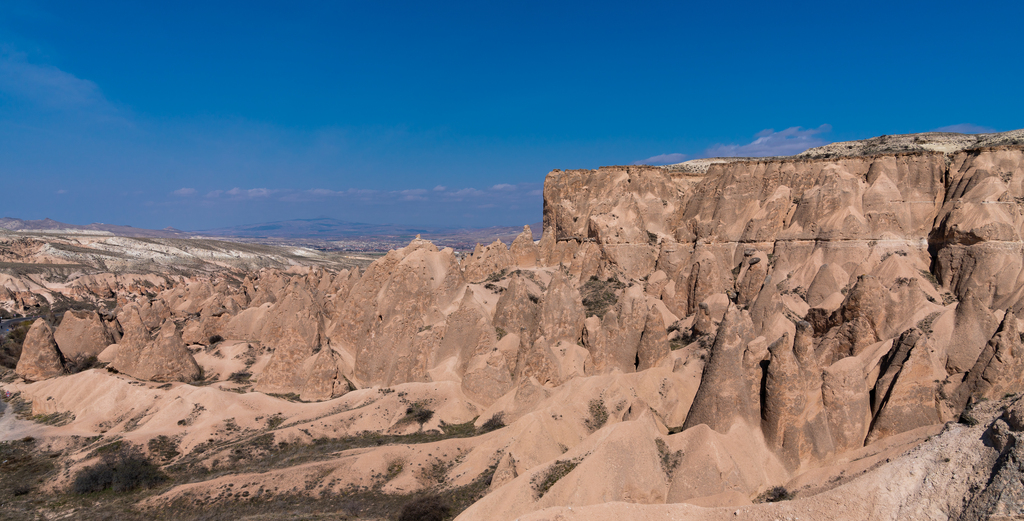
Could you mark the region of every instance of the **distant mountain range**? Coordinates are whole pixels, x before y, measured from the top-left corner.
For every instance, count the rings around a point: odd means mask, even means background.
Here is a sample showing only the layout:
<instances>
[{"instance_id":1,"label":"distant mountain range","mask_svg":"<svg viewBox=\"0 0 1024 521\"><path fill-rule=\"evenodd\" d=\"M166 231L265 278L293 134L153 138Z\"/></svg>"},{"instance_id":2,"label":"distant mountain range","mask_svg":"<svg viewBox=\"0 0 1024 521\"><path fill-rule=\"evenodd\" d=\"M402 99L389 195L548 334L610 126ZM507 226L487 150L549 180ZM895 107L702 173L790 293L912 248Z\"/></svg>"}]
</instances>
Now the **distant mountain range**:
<instances>
[{"instance_id":1,"label":"distant mountain range","mask_svg":"<svg viewBox=\"0 0 1024 521\"><path fill-rule=\"evenodd\" d=\"M5 217L0 219L0 229L15 231L60 231L64 233L108 233L115 236L161 238L194 238L199 237L241 239L245 242L288 243L307 243L351 249L385 249L401 245L417 235L433 240L441 246L451 246L457 249L470 249L476 242L488 243L498 238L508 243L523 231L521 226L474 228L440 227L416 227L401 225L356 223L329 218L299 219L260 223L197 231L184 231L169 227L157 230L99 223L80 225L64 223L47 218L40 220L27 220ZM531 224L534 240L540 239L541 226L540 222Z\"/></svg>"},{"instance_id":2,"label":"distant mountain range","mask_svg":"<svg viewBox=\"0 0 1024 521\"><path fill-rule=\"evenodd\" d=\"M34 231L49 230L72 231L108 232L113 235L131 237L181 238L193 236L195 234L169 227L162 230L152 230L124 225L112 225L101 223L94 223L87 225L77 225L59 222L49 218L38 220L24 220L16 218L6 217L0 219L0 229L15 231Z\"/></svg>"}]
</instances>

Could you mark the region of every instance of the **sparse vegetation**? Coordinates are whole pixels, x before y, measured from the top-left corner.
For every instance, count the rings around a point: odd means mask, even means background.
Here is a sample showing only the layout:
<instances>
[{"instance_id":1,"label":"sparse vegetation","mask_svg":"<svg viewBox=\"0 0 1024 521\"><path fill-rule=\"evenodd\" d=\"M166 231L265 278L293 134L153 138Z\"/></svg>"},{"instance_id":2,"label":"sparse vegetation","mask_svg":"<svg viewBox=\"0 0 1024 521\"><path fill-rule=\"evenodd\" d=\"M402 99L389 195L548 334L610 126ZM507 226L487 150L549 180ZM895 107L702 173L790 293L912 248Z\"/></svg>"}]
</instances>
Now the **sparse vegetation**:
<instances>
[{"instance_id":1,"label":"sparse vegetation","mask_svg":"<svg viewBox=\"0 0 1024 521\"><path fill-rule=\"evenodd\" d=\"M782 486L777 486L767 490L756 497L753 503L767 503L791 500L795 495Z\"/></svg>"},{"instance_id":2,"label":"sparse vegetation","mask_svg":"<svg viewBox=\"0 0 1024 521\"><path fill-rule=\"evenodd\" d=\"M440 429L446 436L456 438L471 437L477 435L477 430L474 424L475 419L469 421L457 424L450 424L442 421L440 424Z\"/></svg>"},{"instance_id":3,"label":"sparse vegetation","mask_svg":"<svg viewBox=\"0 0 1024 521\"><path fill-rule=\"evenodd\" d=\"M36 439L29 437L18 440L0 442L0 502L6 503L6 496L24 496L32 492L34 488L42 484L47 476L53 472L55 468L54 462L51 456L38 450Z\"/></svg>"},{"instance_id":4,"label":"sparse vegetation","mask_svg":"<svg viewBox=\"0 0 1024 521\"><path fill-rule=\"evenodd\" d=\"M441 521L448 519L451 509L447 502L439 496L431 495L414 500L406 504L403 508L398 518L398 521Z\"/></svg>"},{"instance_id":5,"label":"sparse vegetation","mask_svg":"<svg viewBox=\"0 0 1024 521\"><path fill-rule=\"evenodd\" d=\"M920 274L933 285L936 289L940 289L941 285L937 278L930 271L924 270L919 270Z\"/></svg>"},{"instance_id":6,"label":"sparse vegetation","mask_svg":"<svg viewBox=\"0 0 1024 521\"><path fill-rule=\"evenodd\" d=\"M434 414L432 410L428 409L425 402L418 401L412 403L407 407L405 416L396 423L396 425L400 425L413 422L418 423L422 429L423 425L431 420Z\"/></svg>"},{"instance_id":7,"label":"sparse vegetation","mask_svg":"<svg viewBox=\"0 0 1024 521\"><path fill-rule=\"evenodd\" d=\"M405 461L399 458L395 458L388 462L388 466L386 472L382 477L382 481L377 485L380 486L394 479L403 472L405 465Z\"/></svg>"},{"instance_id":8,"label":"sparse vegetation","mask_svg":"<svg viewBox=\"0 0 1024 521\"><path fill-rule=\"evenodd\" d=\"M677 336L669 342L670 350L676 350L684 347L692 343L701 339L701 335L694 334L690 328L686 330L680 330Z\"/></svg>"},{"instance_id":9,"label":"sparse vegetation","mask_svg":"<svg viewBox=\"0 0 1024 521\"><path fill-rule=\"evenodd\" d=\"M920 331L926 335L929 335L933 332L932 325L935 319L937 319L941 314L941 312L934 312L918 322L916 326Z\"/></svg>"},{"instance_id":10,"label":"sparse vegetation","mask_svg":"<svg viewBox=\"0 0 1024 521\"><path fill-rule=\"evenodd\" d=\"M149 440L147 447L150 453L155 456L161 461L165 462L171 460L181 454L178 450L178 441L165 435L161 435Z\"/></svg>"},{"instance_id":11,"label":"sparse vegetation","mask_svg":"<svg viewBox=\"0 0 1024 521\"><path fill-rule=\"evenodd\" d=\"M543 497L558 481L573 471L583 459L576 458L571 460L558 460L554 463L544 472L535 476L531 482L535 491L539 498Z\"/></svg>"},{"instance_id":12,"label":"sparse vegetation","mask_svg":"<svg viewBox=\"0 0 1024 521\"><path fill-rule=\"evenodd\" d=\"M251 373L243 370L235 372L228 376L228 380L234 383L242 385L246 385L250 383Z\"/></svg>"},{"instance_id":13,"label":"sparse vegetation","mask_svg":"<svg viewBox=\"0 0 1024 521\"><path fill-rule=\"evenodd\" d=\"M292 402L301 402L300 396L296 393L292 392L293 393L267 393L268 395L284 400Z\"/></svg>"},{"instance_id":14,"label":"sparse vegetation","mask_svg":"<svg viewBox=\"0 0 1024 521\"><path fill-rule=\"evenodd\" d=\"M46 425L59 426L67 425L74 421L76 417L72 412L67 411L45 414L33 415L30 419L35 422Z\"/></svg>"},{"instance_id":15,"label":"sparse vegetation","mask_svg":"<svg viewBox=\"0 0 1024 521\"><path fill-rule=\"evenodd\" d=\"M479 433L482 434L503 428L506 426L504 422L504 414L500 410L480 426Z\"/></svg>"},{"instance_id":16,"label":"sparse vegetation","mask_svg":"<svg viewBox=\"0 0 1024 521\"><path fill-rule=\"evenodd\" d=\"M605 425L609 417L609 414L602 399L594 399L589 402L588 407L590 417L583 421L587 428L593 432Z\"/></svg>"},{"instance_id":17,"label":"sparse vegetation","mask_svg":"<svg viewBox=\"0 0 1024 521\"><path fill-rule=\"evenodd\" d=\"M420 480L428 486L435 485L443 485L447 479L448 472L454 464L438 458L431 463L421 469L419 476Z\"/></svg>"},{"instance_id":18,"label":"sparse vegetation","mask_svg":"<svg viewBox=\"0 0 1024 521\"><path fill-rule=\"evenodd\" d=\"M665 472L670 478L681 463L683 454L681 450L673 452L670 450L666 442L660 438L656 438L655 442L659 453L661 465L664 472Z\"/></svg>"},{"instance_id":19,"label":"sparse vegetation","mask_svg":"<svg viewBox=\"0 0 1024 521\"><path fill-rule=\"evenodd\" d=\"M223 341L224 339L221 335L217 334L216 334L209 336L208 342L211 346L219 343Z\"/></svg>"},{"instance_id":20,"label":"sparse vegetation","mask_svg":"<svg viewBox=\"0 0 1024 521\"><path fill-rule=\"evenodd\" d=\"M495 327L495 331L497 336L497 340L501 341L500 340L507 335L507 333L503 328L499 327Z\"/></svg>"},{"instance_id":21,"label":"sparse vegetation","mask_svg":"<svg viewBox=\"0 0 1024 521\"><path fill-rule=\"evenodd\" d=\"M492 273L485 279L484 283L494 283L499 281L503 279L507 276L507 269L503 269L498 272Z\"/></svg>"},{"instance_id":22,"label":"sparse vegetation","mask_svg":"<svg viewBox=\"0 0 1024 521\"><path fill-rule=\"evenodd\" d=\"M7 334L0 345L0 366L14 369L16 366L21 355L23 343L34 320L28 320L16 324Z\"/></svg>"},{"instance_id":23,"label":"sparse vegetation","mask_svg":"<svg viewBox=\"0 0 1024 521\"><path fill-rule=\"evenodd\" d=\"M99 492L110 489L116 492L125 492L140 488L150 488L167 480L167 476L155 465L145 458L138 449L128 444L121 444L117 450L108 451L103 454L99 463L82 470L77 474L72 485L72 489L75 493L84 494Z\"/></svg>"},{"instance_id":24,"label":"sparse vegetation","mask_svg":"<svg viewBox=\"0 0 1024 521\"><path fill-rule=\"evenodd\" d=\"M625 287L625 284L615 279L610 279L603 281L594 276L581 287L581 294L586 316L594 316L603 317L607 310L617 302L618 298L616 291Z\"/></svg>"},{"instance_id":25,"label":"sparse vegetation","mask_svg":"<svg viewBox=\"0 0 1024 521\"><path fill-rule=\"evenodd\" d=\"M76 374L101 365L96 356L83 354L79 354L71 358L65 359L65 371L69 374Z\"/></svg>"},{"instance_id":26,"label":"sparse vegetation","mask_svg":"<svg viewBox=\"0 0 1024 521\"><path fill-rule=\"evenodd\" d=\"M267 430L272 430L276 429L282 425L285 420L284 416L278 413L267 418Z\"/></svg>"}]
</instances>

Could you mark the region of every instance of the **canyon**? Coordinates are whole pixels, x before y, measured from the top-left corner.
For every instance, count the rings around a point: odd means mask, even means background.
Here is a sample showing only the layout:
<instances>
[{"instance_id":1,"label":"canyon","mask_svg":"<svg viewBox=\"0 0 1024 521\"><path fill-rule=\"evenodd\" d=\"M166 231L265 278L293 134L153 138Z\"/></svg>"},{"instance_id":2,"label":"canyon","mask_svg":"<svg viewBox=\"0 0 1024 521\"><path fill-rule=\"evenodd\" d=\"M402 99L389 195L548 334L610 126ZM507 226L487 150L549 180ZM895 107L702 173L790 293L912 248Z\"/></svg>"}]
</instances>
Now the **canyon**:
<instances>
[{"instance_id":1,"label":"canyon","mask_svg":"<svg viewBox=\"0 0 1024 521\"><path fill-rule=\"evenodd\" d=\"M1020 519L1023 514L1024 334L1024 130L994 134L926 133L831 144L790 157L702 159L669 166L619 166L550 172L545 180L541 239L527 226L509 245L497 239L464 256L419 237L384 255L337 254L302 248L192 239L0 231L0 306L8 316L36 316L0 382L5 404L0 423L4 451L30 450L46 456L48 466L32 475L27 464L6 474L33 477L20 494L0 489L0 502L11 518L109 516L112 503L124 519L224 516L265 520L331 512L347 519L389 519L427 501L460 520L677 519ZM162 484L119 498L71 494L77 478L118 447L134 447L162 469ZM33 504L33 497L64 499Z\"/></svg>"}]
</instances>

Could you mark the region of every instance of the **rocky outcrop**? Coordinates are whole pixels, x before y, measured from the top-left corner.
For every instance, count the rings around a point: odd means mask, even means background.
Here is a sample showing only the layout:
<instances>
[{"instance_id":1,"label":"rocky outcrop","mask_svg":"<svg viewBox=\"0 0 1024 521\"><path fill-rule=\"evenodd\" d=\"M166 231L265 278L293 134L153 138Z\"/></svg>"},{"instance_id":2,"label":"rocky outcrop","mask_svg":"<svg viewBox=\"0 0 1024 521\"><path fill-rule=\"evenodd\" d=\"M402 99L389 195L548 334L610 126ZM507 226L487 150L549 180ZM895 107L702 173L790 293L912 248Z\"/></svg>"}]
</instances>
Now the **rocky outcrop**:
<instances>
[{"instance_id":1,"label":"rocky outcrop","mask_svg":"<svg viewBox=\"0 0 1024 521\"><path fill-rule=\"evenodd\" d=\"M934 347L918 329L911 329L902 334L882 363L884 370L874 388L876 414L866 443L924 426L942 423L937 401L938 389L937 383L945 373Z\"/></svg>"},{"instance_id":2,"label":"rocky outcrop","mask_svg":"<svg viewBox=\"0 0 1024 521\"><path fill-rule=\"evenodd\" d=\"M748 342L754 339L753 325L747 312L731 307L726 314L720 327L711 350L711 355L704 369L700 385L684 425L684 429L703 424L720 433L726 433L738 422L743 422L749 428L760 424L759 406L750 392L752 385L744 368L743 356Z\"/></svg>"},{"instance_id":3,"label":"rocky outcrop","mask_svg":"<svg viewBox=\"0 0 1024 521\"><path fill-rule=\"evenodd\" d=\"M996 334L988 341L968 374L967 378L957 391L956 404L961 408L970 397L976 400L1001 398L1006 394L1020 393L1024 386L1024 350L1015 315L1011 312L1007 312Z\"/></svg>"},{"instance_id":4,"label":"rocky outcrop","mask_svg":"<svg viewBox=\"0 0 1024 521\"><path fill-rule=\"evenodd\" d=\"M81 356L87 357L91 356L95 357L108 346L113 343L113 339L97 313L93 311L67 311L53 335L65 357L71 359Z\"/></svg>"},{"instance_id":5,"label":"rocky outcrop","mask_svg":"<svg viewBox=\"0 0 1024 521\"><path fill-rule=\"evenodd\" d=\"M539 247L534 243L532 231L529 226L525 225L521 234L512 243L510 249L510 254L513 260L513 265L523 268L533 268L541 263Z\"/></svg>"},{"instance_id":6,"label":"rocky outcrop","mask_svg":"<svg viewBox=\"0 0 1024 521\"><path fill-rule=\"evenodd\" d=\"M511 267L516 265L516 259L513 253L510 253L508 248L501 240L496 240L488 246L477 245L475 251L465 262L464 275L466 280L470 282L482 282L490 276L507 272Z\"/></svg>"},{"instance_id":7,"label":"rocky outcrop","mask_svg":"<svg viewBox=\"0 0 1024 521\"><path fill-rule=\"evenodd\" d=\"M135 308L129 308L123 314L128 317L120 317L125 334L118 346L117 354L111 365L114 369L141 380L164 382L178 381L191 382L202 378L202 370L186 347L173 321L166 321L156 335L150 335Z\"/></svg>"},{"instance_id":8,"label":"rocky outcrop","mask_svg":"<svg viewBox=\"0 0 1024 521\"><path fill-rule=\"evenodd\" d=\"M16 374L29 381L39 381L58 376L64 373L64 358L53 337L53 331L45 320L35 320L28 332L23 343L21 356L15 369Z\"/></svg>"},{"instance_id":9,"label":"rocky outcrop","mask_svg":"<svg viewBox=\"0 0 1024 521\"><path fill-rule=\"evenodd\" d=\"M805 463L819 463L828 459L835 452L822 394L822 372L813 348L810 323L802 322L797 325L797 334L792 345L779 342L769 347L770 356L764 388L765 402L761 413L763 430L768 446L774 450L790 471L796 471Z\"/></svg>"},{"instance_id":10,"label":"rocky outcrop","mask_svg":"<svg viewBox=\"0 0 1024 521\"><path fill-rule=\"evenodd\" d=\"M304 374L299 369L310 357L322 349L323 341L323 306L316 300L316 296L298 281L293 281L287 290L283 290L279 301L268 310L258 336L264 345L274 349L274 353L267 367L259 379L256 389L265 392L284 393L299 392L304 386Z\"/></svg>"},{"instance_id":11,"label":"rocky outcrop","mask_svg":"<svg viewBox=\"0 0 1024 521\"><path fill-rule=\"evenodd\" d=\"M364 385L426 380L430 355L440 343L440 329L433 326L443 324L444 312L461 293L464 282L462 272L451 248L440 250L427 241L414 241L410 245L394 252L387 274L379 265L380 273L371 267L352 291L348 300L352 308L365 310L353 325L364 333L355 340L355 375ZM368 294L360 287L368 277L370 285L379 287L378 291Z\"/></svg>"}]
</instances>

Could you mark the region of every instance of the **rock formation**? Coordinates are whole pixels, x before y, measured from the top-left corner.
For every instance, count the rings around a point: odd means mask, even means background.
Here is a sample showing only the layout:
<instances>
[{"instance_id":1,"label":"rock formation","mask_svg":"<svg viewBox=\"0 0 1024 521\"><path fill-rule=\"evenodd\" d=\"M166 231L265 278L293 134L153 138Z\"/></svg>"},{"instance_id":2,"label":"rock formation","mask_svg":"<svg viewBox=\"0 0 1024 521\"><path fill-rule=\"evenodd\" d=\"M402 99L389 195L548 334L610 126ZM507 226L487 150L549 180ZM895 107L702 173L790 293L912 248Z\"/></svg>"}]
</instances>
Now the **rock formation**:
<instances>
[{"instance_id":1,"label":"rock formation","mask_svg":"<svg viewBox=\"0 0 1024 521\"><path fill-rule=\"evenodd\" d=\"M1024 307L1024 132L980 138L927 134L827 147L784 158L711 159L659 167L606 167L548 173L544 187L544 233L535 243L529 227L508 247L498 240L463 258L419 238L357 270L296 265L170 280L128 292L123 278L80 280L78 291L117 300L117 307L98 313L69 313L55 334L41 321L32 327L17 372L26 381L62 375L67 352L94 354L116 339L112 365L120 381L189 382L206 375L211 387L171 386L176 399L147 407L173 411L175 422L168 432L194 444L223 431L185 399L214 403L208 394L238 406L232 412L294 410L289 425L258 424L254 412L246 428L267 430L277 444L377 434L439 436L438 442L390 444L340 451L336 458L238 478L238 488L254 494L270 493L272 480L293 479L292 493L339 494L373 487L389 494L426 494L434 485L486 487L487 495L459 519L572 516L567 509L610 502L648 503L623 517L787 517L804 511L792 506L751 505L782 491L797 492L800 507L834 519L846 514L816 510L815 496L840 506L845 499L864 493L865 502L880 494L870 482L892 479L883 517L933 518L1016 506L1012 459L1023 420L1024 350L1018 317ZM38 281L0 278L0 298L29 300L50 295ZM160 502L208 491L211 499L222 481L175 485ZM15 384L40 396L59 386L42 381ZM70 394L36 402L41 409L75 402ZM109 413L101 423L116 425L142 411ZM956 497L918 501L930 486ZM59 379L113 378L101 370Z\"/></svg>"},{"instance_id":2,"label":"rock formation","mask_svg":"<svg viewBox=\"0 0 1024 521\"><path fill-rule=\"evenodd\" d=\"M36 381L59 376L64 373L64 358L54 339L52 330L45 320L35 320L25 337L22 349L22 353L15 370L18 375L30 381Z\"/></svg>"},{"instance_id":3,"label":"rock formation","mask_svg":"<svg viewBox=\"0 0 1024 521\"><path fill-rule=\"evenodd\" d=\"M96 312L88 311L67 311L53 335L64 356L70 359L80 356L96 356L108 346L113 343L113 338Z\"/></svg>"}]
</instances>

